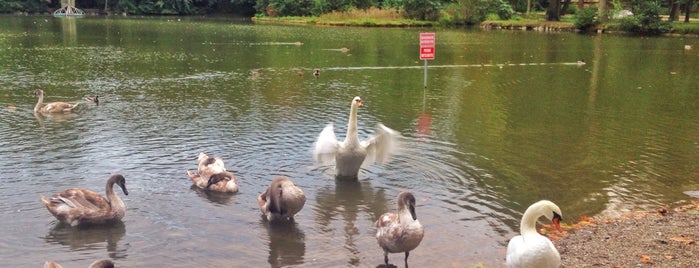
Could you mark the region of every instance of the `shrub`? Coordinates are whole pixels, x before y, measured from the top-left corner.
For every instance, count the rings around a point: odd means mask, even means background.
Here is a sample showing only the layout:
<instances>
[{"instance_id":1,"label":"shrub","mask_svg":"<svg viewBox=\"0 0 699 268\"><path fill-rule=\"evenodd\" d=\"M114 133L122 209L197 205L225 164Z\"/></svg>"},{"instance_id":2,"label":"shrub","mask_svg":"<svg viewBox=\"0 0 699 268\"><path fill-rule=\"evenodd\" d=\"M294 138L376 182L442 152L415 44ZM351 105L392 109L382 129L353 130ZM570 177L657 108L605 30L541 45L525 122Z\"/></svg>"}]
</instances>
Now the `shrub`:
<instances>
[{"instance_id":1,"label":"shrub","mask_svg":"<svg viewBox=\"0 0 699 268\"><path fill-rule=\"evenodd\" d=\"M439 2L434 0L403 0L403 9L406 13L406 17L411 19L426 20L436 20L439 16Z\"/></svg>"},{"instance_id":2,"label":"shrub","mask_svg":"<svg viewBox=\"0 0 699 268\"><path fill-rule=\"evenodd\" d=\"M620 27L622 30L634 33L646 35L657 35L665 32L669 32L672 28L671 22L662 20L660 16L661 7L656 1L644 2L636 16L625 17L620 20Z\"/></svg>"},{"instance_id":3,"label":"shrub","mask_svg":"<svg viewBox=\"0 0 699 268\"><path fill-rule=\"evenodd\" d=\"M573 25L578 29L583 31L587 31L596 27L599 22L597 16L597 9L592 7L586 7L581 10L575 15Z\"/></svg>"},{"instance_id":4,"label":"shrub","mask_svg":"<svg viewBox=\"0 0 699 268\"><path fill-rule=\"evenodd\" d=\"M503 0L496 0L492 2L491 10L498 15L501 20L508 20L512 18L515 13L514 10L511 5Z\"/></svg>"}]
</instances>

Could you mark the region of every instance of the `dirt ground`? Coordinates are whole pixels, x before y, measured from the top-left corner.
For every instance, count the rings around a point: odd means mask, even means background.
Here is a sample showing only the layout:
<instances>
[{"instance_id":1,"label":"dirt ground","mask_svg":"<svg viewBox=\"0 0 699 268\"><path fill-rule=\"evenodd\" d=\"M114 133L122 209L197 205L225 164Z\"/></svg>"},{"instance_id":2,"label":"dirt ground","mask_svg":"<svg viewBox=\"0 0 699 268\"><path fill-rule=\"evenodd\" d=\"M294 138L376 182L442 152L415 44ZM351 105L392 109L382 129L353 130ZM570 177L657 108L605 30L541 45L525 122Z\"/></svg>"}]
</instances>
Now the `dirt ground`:
<instances>
[{"instance_id":1,"label":"dirt ground","mask_svg":"<svg viewBox=\"0 0 699 268\"><path fill-rule=\"evenodd\" d=\"M551 238L558 249L562 259L562 267L605 267L625 268L636 267L699 267L699 246L697 242L699 238L699 201L692 201L687 204L672 208L667 207L658 209L658 211L629 213L615 219L599 219L587 218L567 228L563 233L550 231L547 235Z\"/></svg>"}]
</instances>

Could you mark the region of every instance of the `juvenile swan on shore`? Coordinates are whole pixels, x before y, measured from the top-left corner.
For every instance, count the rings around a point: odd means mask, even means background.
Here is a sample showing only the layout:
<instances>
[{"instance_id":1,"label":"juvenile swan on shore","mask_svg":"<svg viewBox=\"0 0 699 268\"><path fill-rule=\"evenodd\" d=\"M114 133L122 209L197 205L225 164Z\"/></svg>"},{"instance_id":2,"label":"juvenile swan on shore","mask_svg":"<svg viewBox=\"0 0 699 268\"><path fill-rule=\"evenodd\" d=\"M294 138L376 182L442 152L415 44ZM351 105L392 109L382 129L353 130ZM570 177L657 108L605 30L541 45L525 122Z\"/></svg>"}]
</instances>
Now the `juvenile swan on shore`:
<instances>
[{"instance_id":1,"label":"juvenile swan on shore","mask_svg":"<svg viewBox=\"0 0 699 268\"><path fill-rule=\"evenodd\" d=\"M358 108L363 104L359 96L352 99L348 125L346 136L344 141L340 142L336 138L332 124L328 124L319 135L314 147L314 158L317 163L321 164L330 163L335 160L335 177L342 178L357 179L358 172L362 165L371 163L375 161L382 163L387 162L396 149L399 135L399 133L379 123L374 134L366 140L360 142L358 134L357 119L357 114Z\"/></svg>"},{"instance_id":2,"label":"juvenile swan on shore","mask_svg":"<svg viewBox=\"0 0 699 268\"><path fill-rule=\"evenodd\" d=\"M120 174L115 174L110 176L106 183L106 198L95 192L87 189L79 188L70 188L55 194L49 199L41 195L41 200L50 212L59 220L72 226L83 225L103 224L112 223L122 219L125 213L126 206L113 189L114 184L119 185L122 189L124 194L128 195L125 178Z\"/></svg>"},{"instance_id":3,"label":"juvenile swan on shore","mask_svg":"<svg viewBox=\"0 0 699 268\"><path fill-rule=\"evenodd\" d=\"M397 213L385 213L376 221L375 225L377 229L376 236L378 243L384 251L384 261L386 266L388 266L388 253L394 253L405 252L405 267L408 267L408 261L409 252L417 247L420 243L424 236L424 228L417 219L415 208L415 198L412 193L405 191L399 194L397 198Z\"/></svg>"},{"instance_id":4,"label":"juvenile swan on shore","mask_svg":"<svg viewBox=\"0 0 699 268\"><path fill-rule=\"evenodd\" d=\"M306 198L302 190L296 186L294 184L291 180L285 177L278 177L273 180L265 191L258 195L257 201L262 213L268 221L291 220L295 214L299 212L305 204Z\"/></svg>"},{"instance_id":5,"label":"juvenile swan on shore","mask_svg":"<svg viewBox=\"0 0 699 268\"><path fill-rule=\"evenodd\" d=\"M210 157L201 151L198 157L198 169L196 174L188 170L186 172L191 181L197 186L202 189L228 193L235 193L239 191L239 188L237 184L237 180L234 174L226 170L222 158L218 157Z\"/></svg>"},{"instance_id":6,"label":"juvenile swan on shore","mask_svg":"<svg viewBox=\"0 0 699 268\"><path fill-rule=\"evenodd\" d=\"M38 96L38 101L34 108L34 113L62 113L69 112L75 108L76 108L79 103L72 104L64 102L58 102L44 103L44 91L38 88L34 92L35 95Z\"/></svg>"},{"instance_id":7,"label":"juvenile swan on shore","mask_svg":"<svg viewBox=\"0 0 699 268\"><path fill-rule=\"evenodd\" d=\"M513 237L508 244L506 259L508 268L522 268L527 267L550 268L556 268L561 266L561 259L559 253L551 241L546 237L538 233L536 229L536 223L538 218L543 216L551 220L556 228L560 231L560 222L562 219L562 214L560 208L552 202L547 200L541 200L528 207L523 216L520 225L520 235Z\"/></svg>"}]
</instances>

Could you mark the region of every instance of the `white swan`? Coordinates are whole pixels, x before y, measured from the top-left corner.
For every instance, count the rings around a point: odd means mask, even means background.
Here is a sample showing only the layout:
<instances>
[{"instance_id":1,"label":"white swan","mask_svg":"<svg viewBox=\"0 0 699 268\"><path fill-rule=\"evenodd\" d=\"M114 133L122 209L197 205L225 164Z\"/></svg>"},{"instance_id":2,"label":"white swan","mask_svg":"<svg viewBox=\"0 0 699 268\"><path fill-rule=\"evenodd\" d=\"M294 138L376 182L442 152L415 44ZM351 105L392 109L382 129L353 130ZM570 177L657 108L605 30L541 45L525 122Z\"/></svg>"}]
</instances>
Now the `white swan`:
<instances>
[{"instance_id":1,"label":"white swan","mask_svg":"<svg viewBox=\"0 0 699 268\"><path fill-rule=\"evenodd\" d=\"M375 225L377 229L376 236L377 241L384 251L384 257L385 265L388 266L388 253L394 253L405 252L405 267L408 267L407 261L410 251L416 248L420 243L424 236L424 228L417 219L415 211L415 198L412 193L405 191L399 194L397 198L397 213L385 213L376 221Z\"/></svg>"},{"instance_id":2,"label":"white swan","mask_svg":"<svg viewBox=\"0 0 699 268\"><path fill-rule=\"evenodd\" d=\"M376 161L380 163L385 163L389 159L391 154L397 149L397 144L399 133L379 123L374 134L366 140L360 142L358 135L357 122L357 115L358 107L362 105L361 97L356 97L352 100L346 137L344 141L339 142L334 133L334 129L332 124L328 124L319 135L314 147L314 158L319 164L329 163L335 160L335 169L337 178L351 178L356 179L360 168L364 162L367 164Z\"/></svg>"},{"instance_id":3,"label":"white swan","mask_svg":"<svg viewBox=\"0 0 699 268\"><path fill-rule=\"evenodd\" d=\"M257 201L262 213L268 221L292 220L293 216L301 210L305 204L306 198L302 190L296 186L294 184L291 180L285 177L276 177L270 184L266 191L258 195Z\"/></svg>"},{"instance_id":4,"label":"white swan","mask_svg":"<svg viewBox=\"0 0 699 268\"><path fill-rule=\"evenodd\" d=\"M62 113L69 112L78 106L79 103L72 104L64 102L59 102L43 103L44 97L44 93L42 89L37 88L34 93L38 97L38 101L34 108L34 113Z\"/></svg>"},{"instance_id":5,"label":"white swan","mask_svg":"<svg viewBox=\"0 0 699 268\"><path fill-rule=\"evenodd\" d=\"M49 199L41 195L41 200L50 212L59 220L72 226L92 224L108 224L122 219L125 213L126 205L113 190L114 183L118 185L122 188L124 194L128 195L125 178L120 174L115 174L110 176L106 183L106 198L95 192L87 189L79 188L71 188L55 194Z\"/></svg>"},{"instance_id":6,"label":"white swan","mask_svg":"<svg viewBox=\"0 0 699 268\"><path fill-rule=\"evenodd\" d=\"M521 235L513 237L508 244L506 259L508 268L523 267L552 268L560 267L561 263L560 255L551 241L546 237L538 233L536 229L536 222L539 217L544 216L552 221L557 229L560 231L561 211L557 205L550 201L546 200L542 200L531 205L525 212L521 221L520 231Z\"/></svg>"}]
</instances>

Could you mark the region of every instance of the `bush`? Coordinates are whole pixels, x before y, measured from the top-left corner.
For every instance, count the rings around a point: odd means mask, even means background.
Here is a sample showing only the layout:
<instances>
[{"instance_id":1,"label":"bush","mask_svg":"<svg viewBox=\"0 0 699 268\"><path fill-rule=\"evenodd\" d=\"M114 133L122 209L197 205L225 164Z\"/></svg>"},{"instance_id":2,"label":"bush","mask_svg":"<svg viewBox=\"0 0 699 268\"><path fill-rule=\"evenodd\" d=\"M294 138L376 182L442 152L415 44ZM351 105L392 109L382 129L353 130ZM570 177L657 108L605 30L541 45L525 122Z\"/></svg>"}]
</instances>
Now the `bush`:
<instances>
[{"instance_id":1,"label":"bush","mask_svg":"<svg viewBox=\"0 0 699 268\"><path fill-rule=\"evenodd\" d=\"M645 2L636 15L629 17L625 17L620 20L620 28L625 31L645 35L657 35L665 32L669 32L672 28L672 23L668 21L663 21L660 16L661 6L656 2L650 1L652 2Z\"/></svg>"},{"instance_id":2,"label":"bush","mask_svg":"<svg viewBox=\"0 0 699 268\"><path fill-rule=\"evenodd\" d=\"M496 0L492 2L491 11L492 11L498 15L501 20L508 20L512 18L515 13L514 10L511 5L503 0Z\"/></svg>"},{"instance_id":3,"label":"bush","mask_svg":"<svg viewBox=\"0 0 699 268\"><path fill-rule=\"evenodd\" d=\"M578 29L584 31L588 31L595 28L599 23L597 15L597 8L590 7L586 7L581 10L575 15L573 25Z\"/></svg>"},{"instance_id":4,"label":"bush","mask_svg":"<svg viewBox=\"0 0 699 268\"><path fill-rule=\"evenodd\" d=\"M440 11L439 6L439 1L431 0L403 0L403 9L406 13L406 17L411 19L426 20L437 20Z\"/></svg>"}]
</instances>

